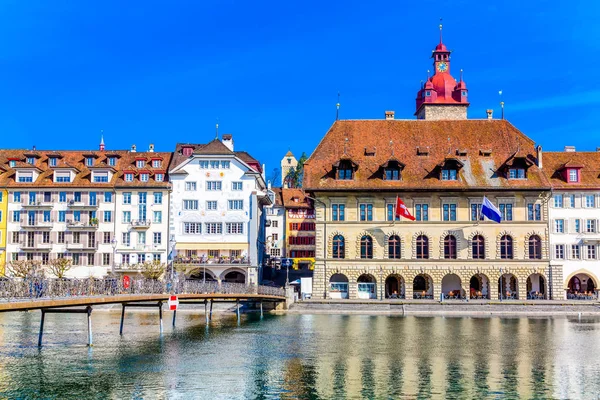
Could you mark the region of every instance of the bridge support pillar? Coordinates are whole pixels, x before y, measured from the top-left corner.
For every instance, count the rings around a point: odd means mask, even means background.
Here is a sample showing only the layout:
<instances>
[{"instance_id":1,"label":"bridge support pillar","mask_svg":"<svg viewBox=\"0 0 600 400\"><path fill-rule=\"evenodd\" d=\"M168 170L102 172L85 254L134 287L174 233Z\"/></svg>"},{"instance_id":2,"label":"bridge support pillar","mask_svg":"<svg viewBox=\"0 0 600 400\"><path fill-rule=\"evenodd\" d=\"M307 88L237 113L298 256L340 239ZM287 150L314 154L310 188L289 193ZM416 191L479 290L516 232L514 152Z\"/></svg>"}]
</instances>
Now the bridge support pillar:
<instances>
[{"instance_id":1,"label":"bridge support pillar","mask_svg":"<svg viewBox=\"0 0 600 400\"><path fill-rule=\"evenodd\" d=\"M90 306L89 305L86 309L87 313L88 331L88 345L90 348L93 344L92 327L91 313L92 315L92 307Z\"/></svg>"},{"instance_id":2,"label":"bridge support pillar","mask_svg":"<svg viewBox=\"0 0 600 400\"><path fill-rule=\"evenodd\" d=\"M42 347L45 318L46 313L62 313L66 314L75 313L83 313L87 314L88 336L88 346L93 346L92 333L92 326L91 321L92 307L88 306L84 309L60 308L51 308L47 309L43 308L41 310L41 317L39 334L38 339L38 347Z\"/></svg>"},{"instance_id":3,"label":"bridge support pillar","mask_svg":"<svg viewBox=\"0 0 600 400\"><path fill-rule=\"evenodd\" d=\"M239 299L236 299L236 310L238 321L240 318L240 312Z\"/></svg>"},{"instance_id":4,"label":"bridge support pillar","mask_svg":"<svg viewBox=\"0 0 600 400\"><path fill-rule=\"evenodd\" d=\"M206 299L204 302L205 314L205 319L207 325L209 322L208 304L208 302Z\"/></svg>"},{"instance_id":5,"label":"bridge support pillar","mask_svg":"<svg viewBox=\"0 0 600 400\"><path fill-rule=\"evenodd\" d=\"M125 312L126 305L124 302L122 305L122 310L120 322L120 334L122 337L123 333L124 322Z\"/></svg>"},{"instance_id":6,"label":"bridge support pillar","mask_svg":"<svg viewBox=\"0 0 600 400\"><path fill-rule=\"evenodd\" d=\"M262 319L263 315L263 303L264 302L260 301L260 316Z\"/></svg>"},{"instance_id":7,"label":"bridge support pillar","mask_svg":"<svg viewBox=\"0 0 600 400\"><path fill-rule=\"evenodd\" d=\"M159 315L159 319L160 327L159 329L160 331L161 336L163 332L163 316L162 301L160 301L158 303Z\"/></svg>"},{"instance_id":8,"label":"bridge support pillar","mask_svg":"<svg viewBox=\"0 0 600 400\"><path fill-rule=\"evenodd\" d=\"M213 301L211 298L210 303L210 305L209 320L212 321L212 315L213 305Z\"/></svg>"},{"instance_id":9,"label":"bridge support pillar","mask_svg":"<svg viewBox=\"0 0 600 400\"><path fill-rule=\"evenodd\" d=\"M38 341L38 347L41 347L42 345L43 332L45 319L45 311L43 308L41 311L41 318L39 334Z\"/></svg>"}]
</instances>

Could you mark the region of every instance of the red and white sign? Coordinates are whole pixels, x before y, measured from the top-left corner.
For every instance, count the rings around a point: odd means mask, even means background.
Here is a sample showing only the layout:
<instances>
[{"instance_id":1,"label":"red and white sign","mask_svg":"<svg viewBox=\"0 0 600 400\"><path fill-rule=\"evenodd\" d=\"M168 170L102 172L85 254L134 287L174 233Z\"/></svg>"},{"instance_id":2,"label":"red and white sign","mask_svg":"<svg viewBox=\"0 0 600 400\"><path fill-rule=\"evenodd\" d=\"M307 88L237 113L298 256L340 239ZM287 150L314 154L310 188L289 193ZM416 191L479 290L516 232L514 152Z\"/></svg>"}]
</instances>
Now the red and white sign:
<instances>
[{"instance_id":1,"label":"red and white sign","mask_svg":"<svg viewBox=\"0 0 600 400\"><path fill-rule=\"evenodd\" d=\"M408 209L402 200L397 196L396 201L396 210L395 214L396 218L401 216L410 220L413 221L415 220L415 217L411 215Z\"/></svg>"},{"instance_id":2,"label":"red and white sign","mask_svg":"<svg viewBox=\"0 0 600 400\"><path fill-rule=\"evenodd\" d=\"M123 278L123 285L124 289L128 289L130 287L131 281L130 277L126 275Z\"/></svg>"},{"instance_id":3,"label":"red and white sign","mask_svg":"<svg viewBox=\"0 0 600 400\"><path fill-rule=\"evenodd\" d=\"M179 302L178 301L178 297L175 295L171 295L173 296L170 296L168 301L169 309L169 310L173 311L177 310Z\"/></svg>"}]
</instances>

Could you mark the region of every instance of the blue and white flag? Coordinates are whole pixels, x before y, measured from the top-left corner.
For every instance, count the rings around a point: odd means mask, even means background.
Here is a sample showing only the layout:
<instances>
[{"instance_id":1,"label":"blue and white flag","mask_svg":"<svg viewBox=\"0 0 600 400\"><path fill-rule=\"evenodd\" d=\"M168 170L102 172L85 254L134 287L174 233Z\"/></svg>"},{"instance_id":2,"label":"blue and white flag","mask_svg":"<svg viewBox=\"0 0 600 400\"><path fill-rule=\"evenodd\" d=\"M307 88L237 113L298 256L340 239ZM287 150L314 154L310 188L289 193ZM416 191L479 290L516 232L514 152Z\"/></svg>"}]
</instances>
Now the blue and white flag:
<instances>
[{"instance_id":1,"label":"blue and white flag","mask_svg":"<svg viewBox=\"0 0 600 400\"><path fill-rule=\"evenodd\" d=\"M489 219L494 221L498 223L500 223L502 218L500 212L497 207L484 196L481 210L481 214Z\"/></svg>"}]
</instances>

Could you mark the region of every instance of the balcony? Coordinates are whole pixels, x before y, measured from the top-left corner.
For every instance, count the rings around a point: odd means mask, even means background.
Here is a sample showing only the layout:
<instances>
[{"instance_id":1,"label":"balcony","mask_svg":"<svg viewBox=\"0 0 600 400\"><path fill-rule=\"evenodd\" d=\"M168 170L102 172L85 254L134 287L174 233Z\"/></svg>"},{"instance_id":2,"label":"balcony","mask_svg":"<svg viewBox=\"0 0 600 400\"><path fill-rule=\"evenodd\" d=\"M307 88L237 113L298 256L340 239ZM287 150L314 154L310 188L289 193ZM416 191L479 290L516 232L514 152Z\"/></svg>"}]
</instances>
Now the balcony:
<instances>
[{"instance_id":1,"label":"balcony","mask_svg":"<svg viewBox=\"0 0 600 400\"><path fill-rule=\"evenodd\" d=\"M98 248L98 242L90 243L86 241L77 243L73 242L66 242L66 249L69 250L90 251L96 251Z\"/></svg>"},{"instance_id":2,"label":"balcony","mask_svg":"<svg viewBox=\"0 0 600 400\"><path fill-rule=\"evenodd\" d=\"M42 201L38 201L36 202L22 204L22 208L24 209L39 210L49 210L53 208L54 204L52 201L48 202Z\"/></svg>"},{"instance_id":3,"label":"balcony","mask_svg":"<svg viewBox=\"0 0 600 400\"><path fill-rule=\"evenodd\" d=\"M93 224L88 222L76 221L67 220L66 225L69 230L80 231L94 231L98 229L98 224Z\"/></svg>"},{"instance_id":4,"label":"balcony","mask_svg":"<svg viewBox=\"0 0 600 400\"><path fill-rule=\"evenodd\" d=\"M68 208L70 209L83 210L93 210L98 209L99 205L98 201L94 204L87 204L83 203L85 202L72 200L68 202Z\"/></svg>"},{"instance_id":5,"label":"balcony","mask_svg":"<svg viewBox=\"0 0 600 400\"><path fill-rule=\"evenodd\" d=\"M38 243L26 241L25 242L21 242L19 246L21 251L50 251L52 247L53 242L45 243Z\"/></svg>"},{"instance_id":6,"label":"balcony","mask_svg":"<svg viewBox=\"0 0 600 400\"><path fill-rule=\"evenodd\" d=\"M151 220L132 220L130 223L130 227L133 229L147 229L149 228L151 224Z\"/></svg>"},{"instance_id":7,"label":"balcony","mask_svg":"<svg viewBox=\"0 0 600 400\"><path fill-rule=\"evenodd\" d=\"M22 221L21 222L21 228L27 230L51 230L53 226L54 221L44 221L30 220L26 219Z\"/></svg>"}]
</instances>

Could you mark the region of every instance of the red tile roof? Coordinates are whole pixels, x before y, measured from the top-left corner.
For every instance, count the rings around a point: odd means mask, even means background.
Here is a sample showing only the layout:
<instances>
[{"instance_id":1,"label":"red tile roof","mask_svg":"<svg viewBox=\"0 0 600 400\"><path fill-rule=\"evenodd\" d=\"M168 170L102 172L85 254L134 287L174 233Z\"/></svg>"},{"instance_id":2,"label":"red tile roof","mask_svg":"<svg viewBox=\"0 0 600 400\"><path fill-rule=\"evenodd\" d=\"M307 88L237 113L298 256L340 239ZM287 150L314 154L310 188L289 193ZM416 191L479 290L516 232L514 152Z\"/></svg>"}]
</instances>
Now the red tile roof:
<instances>
[{"instance_id":1,"label":"red tile roof","mask_svg":"<svg viewBox=\"0 0 600 400\"><path fill-rule=\"evenodd\" d=\"M551 184L554 189L564 189L575 190L579 189L600 190L600 152L581 152L543 152L542 160L543 162L543 169ZM565 180L561 171L569 167L579 169L580 179L580 183L570 183Z\"/></svg>"},{"instance_id":2,"label":"red tile roof","mask_svg":"<svg viewBox=\"0 0 600 400\"><path fill-rule=\"evenodd\" d=\"M283 204L286 209L291 208L295 208L312 209L312 201L306 197L306 193L301 189L287 189L281 189Z\"/></svg>"}]
</instances>

